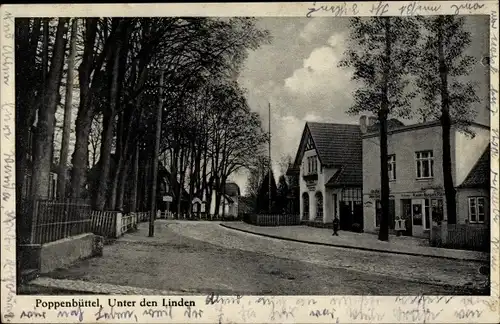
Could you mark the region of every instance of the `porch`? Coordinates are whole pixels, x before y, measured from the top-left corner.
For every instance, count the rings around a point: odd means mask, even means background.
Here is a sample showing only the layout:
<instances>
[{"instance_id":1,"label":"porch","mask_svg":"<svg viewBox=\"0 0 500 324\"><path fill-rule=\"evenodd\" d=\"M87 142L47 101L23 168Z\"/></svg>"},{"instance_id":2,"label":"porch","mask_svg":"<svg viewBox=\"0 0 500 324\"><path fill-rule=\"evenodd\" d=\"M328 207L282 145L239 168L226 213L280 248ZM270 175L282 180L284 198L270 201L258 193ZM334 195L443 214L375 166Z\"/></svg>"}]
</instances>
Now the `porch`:
<instances>
[{"instance_id":1,"label":"porch","mask_svg":"<svg viewBox=\"0 0 500 324\"><path fill-rule=\"evenodd\" d=\"M316 191L315 193L303 192L301 199L301 222L306 225L314 227L326 227L331 228L333 220L335 216L339 218L340 226L340 230L360 232L363 232L363 219L362 192L361 188L353 187L342 188L326 187L323 191Z\"/></svg>"}]
</instances>

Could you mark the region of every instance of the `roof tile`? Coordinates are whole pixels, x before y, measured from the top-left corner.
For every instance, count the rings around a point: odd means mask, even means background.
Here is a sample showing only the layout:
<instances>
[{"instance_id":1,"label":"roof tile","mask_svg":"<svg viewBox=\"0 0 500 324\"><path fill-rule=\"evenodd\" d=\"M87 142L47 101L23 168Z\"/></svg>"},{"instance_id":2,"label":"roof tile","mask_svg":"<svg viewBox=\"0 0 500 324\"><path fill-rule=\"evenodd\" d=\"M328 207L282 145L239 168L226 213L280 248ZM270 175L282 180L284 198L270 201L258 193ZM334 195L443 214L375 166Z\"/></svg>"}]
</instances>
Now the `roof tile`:
<instances>
[{"instance_id":1,"label":"roof tile","mask_svg":"<svg viewBox=\"0 0 500 324\"><path fill-rule=\"evenodd\" d=\"M488 145L482 155L476 163L468 175L463 182L459 187L463 188L480 187L490 187L490 145Z\"/></svg>"},{"instance_id":2,"label":"roof tile","mask_svg":"<svg viewBox=\"0 0 500 324\"><path fill-rule=\"evenodd\" d=\"M331 186L340 185L362 185L362 142L361 131L359 125L351 124L322 123L314 122L307 122L306 125L312 137L322 165L329 167L339 167L342 169L328 181L327 185Z\"/></svg>"}]
</instances>

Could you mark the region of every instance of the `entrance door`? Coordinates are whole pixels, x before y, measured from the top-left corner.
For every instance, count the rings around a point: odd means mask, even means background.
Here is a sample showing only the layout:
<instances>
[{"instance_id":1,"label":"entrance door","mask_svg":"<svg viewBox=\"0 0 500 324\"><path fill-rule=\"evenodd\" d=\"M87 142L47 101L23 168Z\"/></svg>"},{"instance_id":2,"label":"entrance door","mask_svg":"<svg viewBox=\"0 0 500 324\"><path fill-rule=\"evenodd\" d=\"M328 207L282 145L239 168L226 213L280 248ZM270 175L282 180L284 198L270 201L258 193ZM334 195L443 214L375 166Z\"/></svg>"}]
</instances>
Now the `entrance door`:
<instances>
[{"instance_id":1,"label":"entrance door","mask_svg":"<svg viewBox=\"0 0 500 324\"><path fill-rule=\"evenodd\" d=\"M364 227L363 207L363 204L360 202L355 202L354 205L353 218L353 222L359 224L359 228L355 229L357 231L362 231Z\"/></svg>"},{"instance_id":2,"label":"entrance door","mask_svg":"<svg viewBox=\"0 0 500 324\"><path fill-rule=\"evenodd\" d=\"M332 197L333 195L333 218L335 218L335 216L338 216L337 203L337 194L333 194Z\"/></svg>"},{"instance_id":3,"label":"entrance door","mask_svg":"<svg viewBox=\"0 0 500 324\"><path fill-rule=\"evenodd\" d=\"M340 229L343 230L351 230L352 228L352 211L349 202L344 201L340 201Z\"/></svg>"},{"instance_id":4,"label":"entrance door","mask_svg":"<svg viewBox=\"0 0 500 324\"><path fill-rule=\"evenodd\" d=\"M405 221L406 231L403 232L403 235L408 236L412 236L412 214L411 199L402 199L401 202L402 209L401 216Z\"/></svg>"}]
</instances>

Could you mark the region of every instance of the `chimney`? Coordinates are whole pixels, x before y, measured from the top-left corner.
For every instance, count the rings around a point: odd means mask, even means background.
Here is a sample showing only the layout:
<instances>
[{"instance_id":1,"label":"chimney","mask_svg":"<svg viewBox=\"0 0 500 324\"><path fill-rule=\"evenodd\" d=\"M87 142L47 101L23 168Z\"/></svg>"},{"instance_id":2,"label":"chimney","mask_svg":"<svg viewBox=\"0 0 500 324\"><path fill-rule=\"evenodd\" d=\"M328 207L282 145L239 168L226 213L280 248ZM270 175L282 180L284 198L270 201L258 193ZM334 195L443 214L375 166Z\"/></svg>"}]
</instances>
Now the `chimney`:
<instances>
[{"instance_id":1,"label":"chimney","mask_svg":"<svg viewBox=\"0 0 500 324\"><path fill-rule=\"evenodd\" d=\"M365 115L361 115L359 119L359 123L360 129L362 134L365 134L367 131L367 116Z\"/></svg>"},{"instance_id":2,"label":"chimney","mask_svg":"<svg viewBox=\"0 0 500 324\"><path fill-rule=\"evenodd\" d=\"M371 127L371 126L375 125L376 121L377 123L377 118L373 116L369 116L367 119L367 127Z\"/></svg>"}]
</instances>

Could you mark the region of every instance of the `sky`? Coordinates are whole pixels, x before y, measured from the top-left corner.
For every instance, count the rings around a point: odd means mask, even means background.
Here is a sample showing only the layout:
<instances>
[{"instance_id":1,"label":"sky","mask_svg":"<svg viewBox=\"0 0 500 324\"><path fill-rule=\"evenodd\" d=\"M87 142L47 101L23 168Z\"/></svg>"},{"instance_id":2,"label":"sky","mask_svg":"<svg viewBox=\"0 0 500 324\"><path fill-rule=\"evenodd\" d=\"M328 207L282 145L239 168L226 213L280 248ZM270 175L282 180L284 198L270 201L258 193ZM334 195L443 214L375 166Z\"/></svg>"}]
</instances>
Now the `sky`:
<instances>
[{"instance_id":1,"label":"sky","mask_svg":"<svg viewBox=\"0 0 500 324\"><path fill-rule=\"evenodd\" d=\"M278 162L281 156L287 155L295 156L303 129L306 121L315 121L356 124L360 116L350 116L345 113L352 103L352 94L357 85L351 81L352 71L338 68L337 64L345 50L349 35L348 18L331 18L265 17L258 19L257 26L268 30L272 36L272 41L249 54L238 80L241 86L246 89L248 103L252 110L259 112L265 129L268 130L268 104L271 104L272 155L274 176L280 176ZM478 116L477 121L489 125L489 113L485 107L489 89L486 68L480 64L481 58L489 52L489 29L487 16L469 16L467 22L467 28L471 33L472 43L467 53L477 59L473 71L469 77L480 84L478 94L484 100L477 106ZM243 172L232 177L245 194L247 174ZM402 121L407 125L417 121Z\"/></svg>"}]
</instances>

